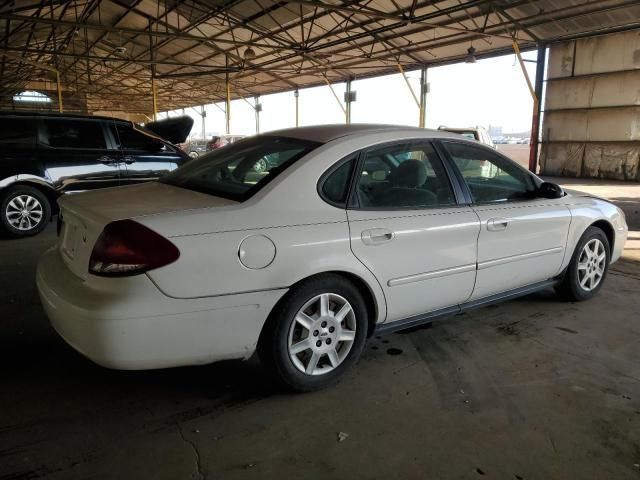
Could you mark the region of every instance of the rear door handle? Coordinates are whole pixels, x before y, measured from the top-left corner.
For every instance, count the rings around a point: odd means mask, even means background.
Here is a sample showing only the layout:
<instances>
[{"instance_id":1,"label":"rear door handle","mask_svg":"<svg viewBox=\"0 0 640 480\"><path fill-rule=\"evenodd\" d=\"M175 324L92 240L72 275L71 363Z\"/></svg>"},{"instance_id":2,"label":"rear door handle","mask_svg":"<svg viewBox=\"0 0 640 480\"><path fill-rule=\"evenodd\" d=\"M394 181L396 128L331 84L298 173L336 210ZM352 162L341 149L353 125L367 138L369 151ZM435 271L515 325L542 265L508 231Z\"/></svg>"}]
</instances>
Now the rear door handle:
<instances>
[{"instance_id":1,"label":"rear door handle","mask_svg":"<svg viewBox=\"0 0 640 480\"><path fill-rule=\"evenodd\" d=\"M113 157L106 155L99 157L98 160L101 163L109 165L114 165L118 163L116 159Z\"/></svg>"},{"instance_id":2,"label":"rear door handle","mask_svg":"<svg viewBox=\"0 0 640 480\"><path fill-rule=\"evenodd\" d=\"M487 230L492 231L501 231L506 229L508 225L508 220L503 218L492 218L494 219L489 219L487 222Z\"/></svg>"},{"instance_id":3,"label":"rear door handle","mask_svg":"<svg viewBox=\"0 0 640 480\"><path fill-rule=\"evenodd\" d=\"M363 243L367 245L375 245L391 241L394 237L394 233L390 230L383 228L377 228L373 229L365 230L361 233L361 238Z\"/></svg>"},{"instance_id":4,"label":"rear door handle","mask_svg":"<svg viewBox=\"0 0 640 480\"><path fill-rule=\"evenodd\" d=\"M123 159L124 163L129 165L135 163L136 161L135 157L131 156L124 156Z\"/></svg>"}]
</instances>

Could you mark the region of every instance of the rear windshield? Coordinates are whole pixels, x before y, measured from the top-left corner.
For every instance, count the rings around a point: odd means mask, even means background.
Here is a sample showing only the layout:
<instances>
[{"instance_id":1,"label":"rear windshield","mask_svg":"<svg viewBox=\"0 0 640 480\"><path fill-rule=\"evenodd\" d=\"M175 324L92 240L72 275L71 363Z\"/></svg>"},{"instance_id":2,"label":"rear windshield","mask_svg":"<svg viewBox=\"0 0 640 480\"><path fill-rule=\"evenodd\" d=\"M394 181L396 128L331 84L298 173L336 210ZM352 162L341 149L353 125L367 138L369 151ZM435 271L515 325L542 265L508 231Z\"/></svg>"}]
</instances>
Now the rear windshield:
<instances>
[{"instance_id":1,"label":"rear windshield","mask_svg":"<svg viewBox=\"0 0 640 480\"><path fill-rule=\"evenodd\" d=\"M320 145L316 142L280 137L261 136L240 141L215 150L188 163L162 178L160 182L196 191L239 201L244 201L253 195L265 185L297 160Z\"/></svg>"}]
</instances>

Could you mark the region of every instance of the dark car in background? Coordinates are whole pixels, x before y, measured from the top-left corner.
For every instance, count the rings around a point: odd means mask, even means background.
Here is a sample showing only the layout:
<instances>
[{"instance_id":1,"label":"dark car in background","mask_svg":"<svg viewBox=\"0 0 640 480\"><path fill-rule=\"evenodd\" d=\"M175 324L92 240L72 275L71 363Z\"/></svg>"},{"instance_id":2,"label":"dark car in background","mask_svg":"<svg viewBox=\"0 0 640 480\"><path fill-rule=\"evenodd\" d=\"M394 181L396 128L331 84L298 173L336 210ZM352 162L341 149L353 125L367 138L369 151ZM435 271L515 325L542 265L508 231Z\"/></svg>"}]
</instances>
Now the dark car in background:
<instances>
[{"instance_id":1,"label":"dark car in background","mask_svg":"<svg viewBox=\"0 0 640 480\"><path fill-rule=\"evenodd\" d=\"M174 118L169 122L157 121L142 127L128 121L105 117L49 113L0 112L0 228L10 235L17 236L35 235L44 229L51 216L57 212L56 198L62 194L143 182L156 179L181 165L190 158L174 144L187 136L193 122L188 116L181 122Z\"/></svg>"}]
</instances>

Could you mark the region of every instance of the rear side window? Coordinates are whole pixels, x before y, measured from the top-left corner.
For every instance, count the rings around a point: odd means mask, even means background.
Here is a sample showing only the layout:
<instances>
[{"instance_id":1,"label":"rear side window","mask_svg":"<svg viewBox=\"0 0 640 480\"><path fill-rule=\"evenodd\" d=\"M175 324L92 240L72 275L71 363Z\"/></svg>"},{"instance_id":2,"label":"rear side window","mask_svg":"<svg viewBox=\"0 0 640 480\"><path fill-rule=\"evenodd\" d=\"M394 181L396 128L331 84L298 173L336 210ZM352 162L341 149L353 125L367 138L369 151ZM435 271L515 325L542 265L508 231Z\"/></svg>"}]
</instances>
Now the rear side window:
<instances>
[{"instance_id":1,"label":"rear side window","mask_svg":"<svg viewBox=\"0 0 640 480\"><path fill-rule=\"evenodd\" d=\"M357 179L356 192L360 208L371 209L414 209L455 205L455 198L447 174L439 157L429 142L409 142L368 150L364 159L361 171Z\"/></svg>"},{"instance_id":2,"label":"rear side window","mask_svg":"<svg viewBox=\"0 0 640 480\"><path fill-rule=\"evenodd\" d=\"M335 205L344 206L346 203L351 176L355 162L355 158L346 161L329 173L329 174L322 183L321 188L322 195L326 200Z\"/></svg>"},{"instance_id":3,"label":"rear side window","mask_svg":"<svg viewBox=\"0 0 640 480\"><path fill-rule=\"evenodd\" d=\"M158 151L157 147L159 140L132 128L132 127L120 124L110 126L112 132L119 149L127 150L150 151Z\"/></svg>"},{"instance_id":4,"label":"rear side window","mask_svg":"<svg viewBox=\"0 0 640 480\"><path fill-rule=\"evenodd\" d=\"M95 121L89 120L85 121L66 119L44 119L43 124L44 128L41 140L44 144L54 148L85 149L105 149L106 147L103 130L100 121Z\"/></svg>"},{"instance_id":5,"label":"rear side window","mask_svg":"<svg viewBox=\"0 0 640 480\"><path fill-rule=\"evenodd\" d=\"M320 145L316 142L280 137L261 136L239 142L220 148L187 163L163 178L161 182L196 191L239 201L245 201L293 163Z\"/></svg>"},{"instance_id":6,"label":"rear side window","mask_svg":"<svg viewBox=\"0 0 640 480\"><path fill-rule=\"evenodd\" d=\"M0 150L32 148L35 144L36 122L34 119L15 118L0 118Z\"/></svg>"}]
</instances>

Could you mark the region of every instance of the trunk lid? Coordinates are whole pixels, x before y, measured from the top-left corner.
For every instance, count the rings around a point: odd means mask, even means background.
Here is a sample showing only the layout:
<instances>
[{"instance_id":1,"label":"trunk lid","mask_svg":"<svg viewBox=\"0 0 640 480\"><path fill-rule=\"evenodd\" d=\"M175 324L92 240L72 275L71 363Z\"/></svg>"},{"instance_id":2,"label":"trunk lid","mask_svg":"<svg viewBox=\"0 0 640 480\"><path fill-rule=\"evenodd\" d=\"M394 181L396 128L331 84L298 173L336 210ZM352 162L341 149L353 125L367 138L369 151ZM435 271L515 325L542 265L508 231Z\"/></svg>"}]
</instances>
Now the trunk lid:
<instances>
[{"instance_id":1,"label":"trunk lid","mask_svg":"<svg viewBox=\"0 0 640 480\"><path fill-rule=\"evenodd\" d=\"M226 206L236 204L237 202L192 191L156 182L151 182L138 185L105 189L64 196L59 201L62 226L60 231L59 248L62 259L73 273L84 280L87 276L90 256L94 245L105 226L112 221L186 210Z\"/></svg>"},{"instance_id":2,"label":"trunk lid","mask_svg":"<svg viewBox=\"0 0 640 480\"><path fill-rule=\"evenodd\" d=\"M193 126L194 120L188 116L182 116L178 117L173 117L148 123L143 127L173 144L177 144L185 142Z\"/></svg>"}]
</instances>

